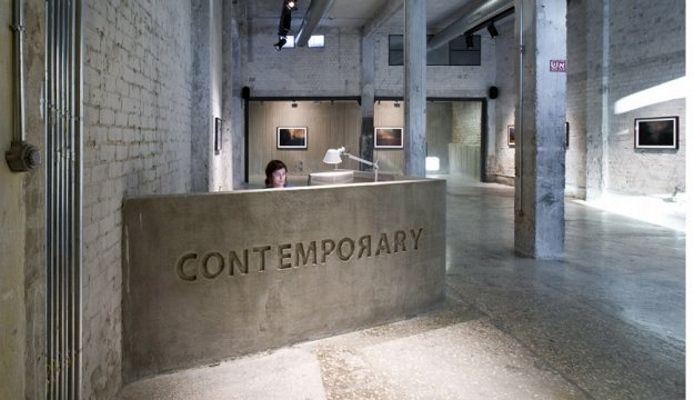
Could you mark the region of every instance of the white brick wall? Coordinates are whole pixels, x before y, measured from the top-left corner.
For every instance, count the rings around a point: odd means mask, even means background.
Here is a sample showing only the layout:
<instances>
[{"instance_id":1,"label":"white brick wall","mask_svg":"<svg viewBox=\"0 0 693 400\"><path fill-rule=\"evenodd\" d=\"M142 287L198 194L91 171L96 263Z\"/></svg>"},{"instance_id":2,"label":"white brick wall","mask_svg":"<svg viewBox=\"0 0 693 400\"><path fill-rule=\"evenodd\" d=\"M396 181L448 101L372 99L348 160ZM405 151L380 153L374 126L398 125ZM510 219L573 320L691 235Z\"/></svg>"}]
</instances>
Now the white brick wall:
<instances>
[{"instance_id":1,"label":"white brick wall","mask_svg":"<svg viewBox=\"0 0 693 400\"><path fill-rule=\"evenodd\" d=\"M332 29L315 33L325 35L325 47L321 49L312 48L285 48L278 53L272 46L277 40L276 27L270 28L259 28L253 31L251 39L252 46L249 50L249 56L244 68L245 74L243 80L251 89L251 96L358 96L360 92L360 37L357 30L346 30Z\"/></svg>"},{"instance_id":2,"label":"white brick wall","mask_svg":"<svg viewBox=\"0 0 693 400\"><path fill-rule=\"evenodd\" d=\"M276 52L271 45L277 41L276 26L255 29L251 39L252 46L245 70L244 83L250 87L252 96L360 96L360 38L358 30L338 29L334 28L315 33L325 35L325 49L295 48ZM488 35L482 35L482 66L429 66L427 72L427 92L430 97L484 97L489 86L493 85L495 78L495 69L488 67L494 63L495 44ZM388 66L388 34L401 34L402 32L375 33L375 76L374 83L376 96L402 96L404 89L404 66Z\"/></svg>"},{"instance_id":3,"label":"white brick wall","mask_svg":"<svg viewBox=\"0 0 693 400\"><path fill-rule=\"evenodd\" d=\"M614 103L624 97L668 81L684 76L685 41L685 2L680 0L667 0L656 2L636 0L629 2L611 2L609 104L612 115L610 122L609 151L609 191L642 194L671 193L676 185L684 188L685 180L684 171L686 146L685 135L685 104L683 98L641 108L621 114L614 114ZM669 116L680 116L679 150L642 151L633 149L634 118Z\"/></svg>"},{"instance_id":4,"label":"white brick wall","mask_svg":"<svg viewBox=\"0 0 693 400\"><path fill-rule=\"evenodd\" d=\"M190 190L191 64L191 6L189 2L167 7L145 0L104 2L92 0L86 2L84 21L85 48L84 199L84 265L83 288L84 318L83 384L84 398L111 399L120 387L121 379L121 205L124 196L154 193L184 192Z\"/></svg>"}]
</instances>

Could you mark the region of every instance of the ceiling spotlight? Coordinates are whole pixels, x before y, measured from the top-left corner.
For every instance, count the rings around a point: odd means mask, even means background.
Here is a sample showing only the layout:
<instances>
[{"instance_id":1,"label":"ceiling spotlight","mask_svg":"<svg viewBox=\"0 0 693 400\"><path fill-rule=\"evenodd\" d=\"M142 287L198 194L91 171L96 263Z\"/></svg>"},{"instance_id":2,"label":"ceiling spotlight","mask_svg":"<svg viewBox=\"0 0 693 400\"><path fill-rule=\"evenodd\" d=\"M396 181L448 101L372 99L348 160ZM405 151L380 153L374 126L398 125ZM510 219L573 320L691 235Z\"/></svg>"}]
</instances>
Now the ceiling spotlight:
<instances>
[{"instance_id":1,"label":"ceiling spotlight","mask_svg":"<svg viewBox=\"0 0 693 400\"><path fill-rule=\"evenodd\" d=\"M297 9L297 0L289 0L285 2L286 8L291 11L295 11L293 10Z\"/></svg>"},{"instance_id":2,"label":"ceiling spotlight","mask_svg":"<svg viewBox=\"0 0 693 400\"><path fill-rule=\"evenodd\" d=\"M465 37L466 45L467 49L470 49L474 47L474 39L473 35L469 34L468 33Z\"/></svg>"},{"instance_id":3,"label":"ceiling spotlight","mask_svg":"<svg viewBox=\"0 0 693 400\"><path fill-rule=\"evenodd\" d=\"M395 101L394 106L396 108L400 108L400 105L398 101Z\"/></svg>"},{"instance_id":4,"label":"ceiling spotlight","mask_svg":"<svg viewBox=\"0 0 693 400\"><path fill-rule=\"evenodd\" d=\"M498 32L493 22L493 20L487 27L488 31L492 38L493 38L497 37L499 33Z\"/></svg>"},{"instance_id":5,"label":"ceiling spotlight","mask_svg":"<svg viewBox=\"0 0 693 400\"><path fill-rule=\"evenodd\" d=\"M292 108L297 108L298 106L296 102L294 101L296 100L294 100L291 105Z\"/></svg>"},{"instance_id":6,"label":"ceiling spotlight","mask_svg":"<svg viewBox=\"0 0 693 400\"><path fill-rule=\"evenodd\" d=\"M281 51L282 47L287 43L287 39L284 37L279 37L279 38L278 42L273 45L276 51Z\"/></svg>"}]
</instances>

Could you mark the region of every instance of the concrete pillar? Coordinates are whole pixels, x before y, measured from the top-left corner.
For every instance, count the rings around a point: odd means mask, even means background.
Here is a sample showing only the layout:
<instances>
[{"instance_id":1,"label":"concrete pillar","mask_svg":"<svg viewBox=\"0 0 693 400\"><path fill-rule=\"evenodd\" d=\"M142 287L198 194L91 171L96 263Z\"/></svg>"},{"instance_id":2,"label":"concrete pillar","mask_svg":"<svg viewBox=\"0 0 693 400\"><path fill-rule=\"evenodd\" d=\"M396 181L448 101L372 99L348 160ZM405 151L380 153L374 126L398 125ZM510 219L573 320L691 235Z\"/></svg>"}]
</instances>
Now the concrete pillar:
<instances>
[{"instance_id":1,"label":"concrete pillar","mask_svg":"<svg viewBox=\"0 0 693 400\"><path fill-rule=\"evenodd\" d=\"M426 115L425 117L426 96L426 0L404 0L405 16L404 43L405 49L405 94L404 98L405 106L405 122L404 153L405 175L425 177Z\"/></svg>"},{"instance_id":2,"label":"concrete pillar","mask_svg":"<svg viewBox=\"0 0 693 400\"><path fill-rule=\"evenodd\" d=\"M610 0L596 1L587 2L587 15L598 17L591 20L596 22L587 25L587 38L595 38L589 42L586 53L587 73L587 96L590 100L586 106L586 126L585 195L587 200L597 199L606 191L608 184L608 175L609 147L608 143L610 115L609 88L609 16Z\"/></svg>"},{"instance_id":3,"label":"concrete pillar","mask_svg":"<svg viewBox=\"0 0 693 400\"><path fill-rule=\"evenodd\" d=\"M230 169L232 185L234 189L242 187L244 180L245 157L244 144L245 140L244 125L243 100L241 96L242 77L241 79L241 34L237 18L240 11L237 9L238 5L228 2L223 2L223 21L222 25L223 33L222 41L223 71L223 104L222 109L223 129L223 153L229 155L224 157Z\"/></svg>"},{"instance_id":4,"label":"concrete pillar","mask_svg":"<svg viewBox=\"0 0 693 400\"><path fill-rule=\"evenodd\" d=\"M360 142L360 150L359 148L360 157L367 160L373 160L374 134L374 79L375 73L374 50L374 41L372 36L364 36L361 40L361 114L362 118ZM366 164L360 164L363 170Z\"/></svg>"},{"instance_id":5,"label":"concrete pillar","mask_svg":"<svg viewBox=\"0 0 693 400\"><path fill-rule=\"evenodd\" d=\"M205 192L210 190L211 177L212 137L213 122L211 118L212 112L212 106L210 102L211 84L211 59L210 55L211 21L211 0L194 0L192 12L194 25L193 30L193 101L191 135L191 172L192 192Z\"/></svg>"},{"instance_id":6,"label":"concrete pillar","mask_svg":"<svg viewBox=\"0 0 693 400\"><path fill-rule=\"evenodd\" d=\"M551 72L552 60L566 60L566 2L551 0L515 0L515 21L517 46L525 52L521 62L516 65L518 96L515 125L516 129L515 249L519 254L542 259L562 258L564 248L564 229L565 144L564 127L565 120L566 72Z\"/></svg>"}]
</instances>

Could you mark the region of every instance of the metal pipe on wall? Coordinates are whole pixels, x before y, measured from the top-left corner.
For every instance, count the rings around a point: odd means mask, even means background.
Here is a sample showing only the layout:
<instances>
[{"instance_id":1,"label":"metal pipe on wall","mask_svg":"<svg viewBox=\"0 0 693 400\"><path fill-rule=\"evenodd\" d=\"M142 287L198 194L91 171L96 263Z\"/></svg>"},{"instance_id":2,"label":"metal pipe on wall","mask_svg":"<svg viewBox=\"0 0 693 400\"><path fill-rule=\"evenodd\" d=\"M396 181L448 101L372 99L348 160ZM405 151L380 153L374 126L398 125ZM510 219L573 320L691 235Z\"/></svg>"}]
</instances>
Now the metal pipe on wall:
<instances>
[{"instance_id":1,"label":"metal pipe on wall","mask_svg":"<svg viewBox=\"0 0 693 400\"><path fill-rule=\"evenodd\" d=\"M12 28L15 33L14 42L15 76L16 74L15 85L16 100L15 107L15 119L14 140L21 142L25 141L24 100L24 78L23 67L24 63L23 40L24 33L23 18L23 7L22 0L13 0L13 24Z\"/></svg>"},{"instance_id":2,"label":"metal pipe on wall","mask_svg":"<svg viewBox=\"0 0 693 400\"><path fill-rule=\"evenodd\" d=\"M48 382L46 393L48 399L79 399L81 394L81 307L82 187L82 117L82 1L55 0L46 2L45 10L46 22L46 47L44 103L46 107L45 127L48 164L46 168L47 284L47 366Z\"/></svg>"},{"instance_id":3,"label":"metal pipe on wall","mask_svg":"<svg viewBox=\"0 0 693 400\"><path fill-rule=\"evenodd\" d=\"M6 152L5 157L11 171L16 172L25 172L35 168L40 164L40 153L38 148L25 142L25 135L24 88L24 75L23 68L24 62L23 39L24 35L23 14L23 0L13 0L13 24L11 27L14 32L14 44L13 49L15 84L14 89L14 120L13 139L9 151Z\"/></svg>"}]
</instances>

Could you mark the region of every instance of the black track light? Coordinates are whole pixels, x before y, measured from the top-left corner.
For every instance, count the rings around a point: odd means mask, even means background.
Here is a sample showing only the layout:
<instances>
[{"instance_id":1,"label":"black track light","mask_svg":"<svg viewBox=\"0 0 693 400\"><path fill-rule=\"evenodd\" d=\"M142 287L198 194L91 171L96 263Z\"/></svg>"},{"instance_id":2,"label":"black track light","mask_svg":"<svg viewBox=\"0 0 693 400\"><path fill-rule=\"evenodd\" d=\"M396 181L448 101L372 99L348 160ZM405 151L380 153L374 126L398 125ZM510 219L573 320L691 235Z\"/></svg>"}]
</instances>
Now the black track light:
<instances>
[{"instance_id":1,"label":"black track light","mask_svg":"<svg viewBox=\"0 0 693 400\"><path fill-rule=\"evenodd\" d=\"M487 27L488 31L492 38L493 38L497 37L499 33L498 32L495 26L493 20Z\"/></svg>"},{"instance_id":2,"label":"black track light","mask_svg":"<svg viewBox=\"0 0 693 400\"><path fill-rule=\"evenodd\" d=\"M287 43L287 39L284 37L279 37L279 38L278 42L273 45L276 51L281 51L282 47Z\"/></svg>"}]
</instances>

